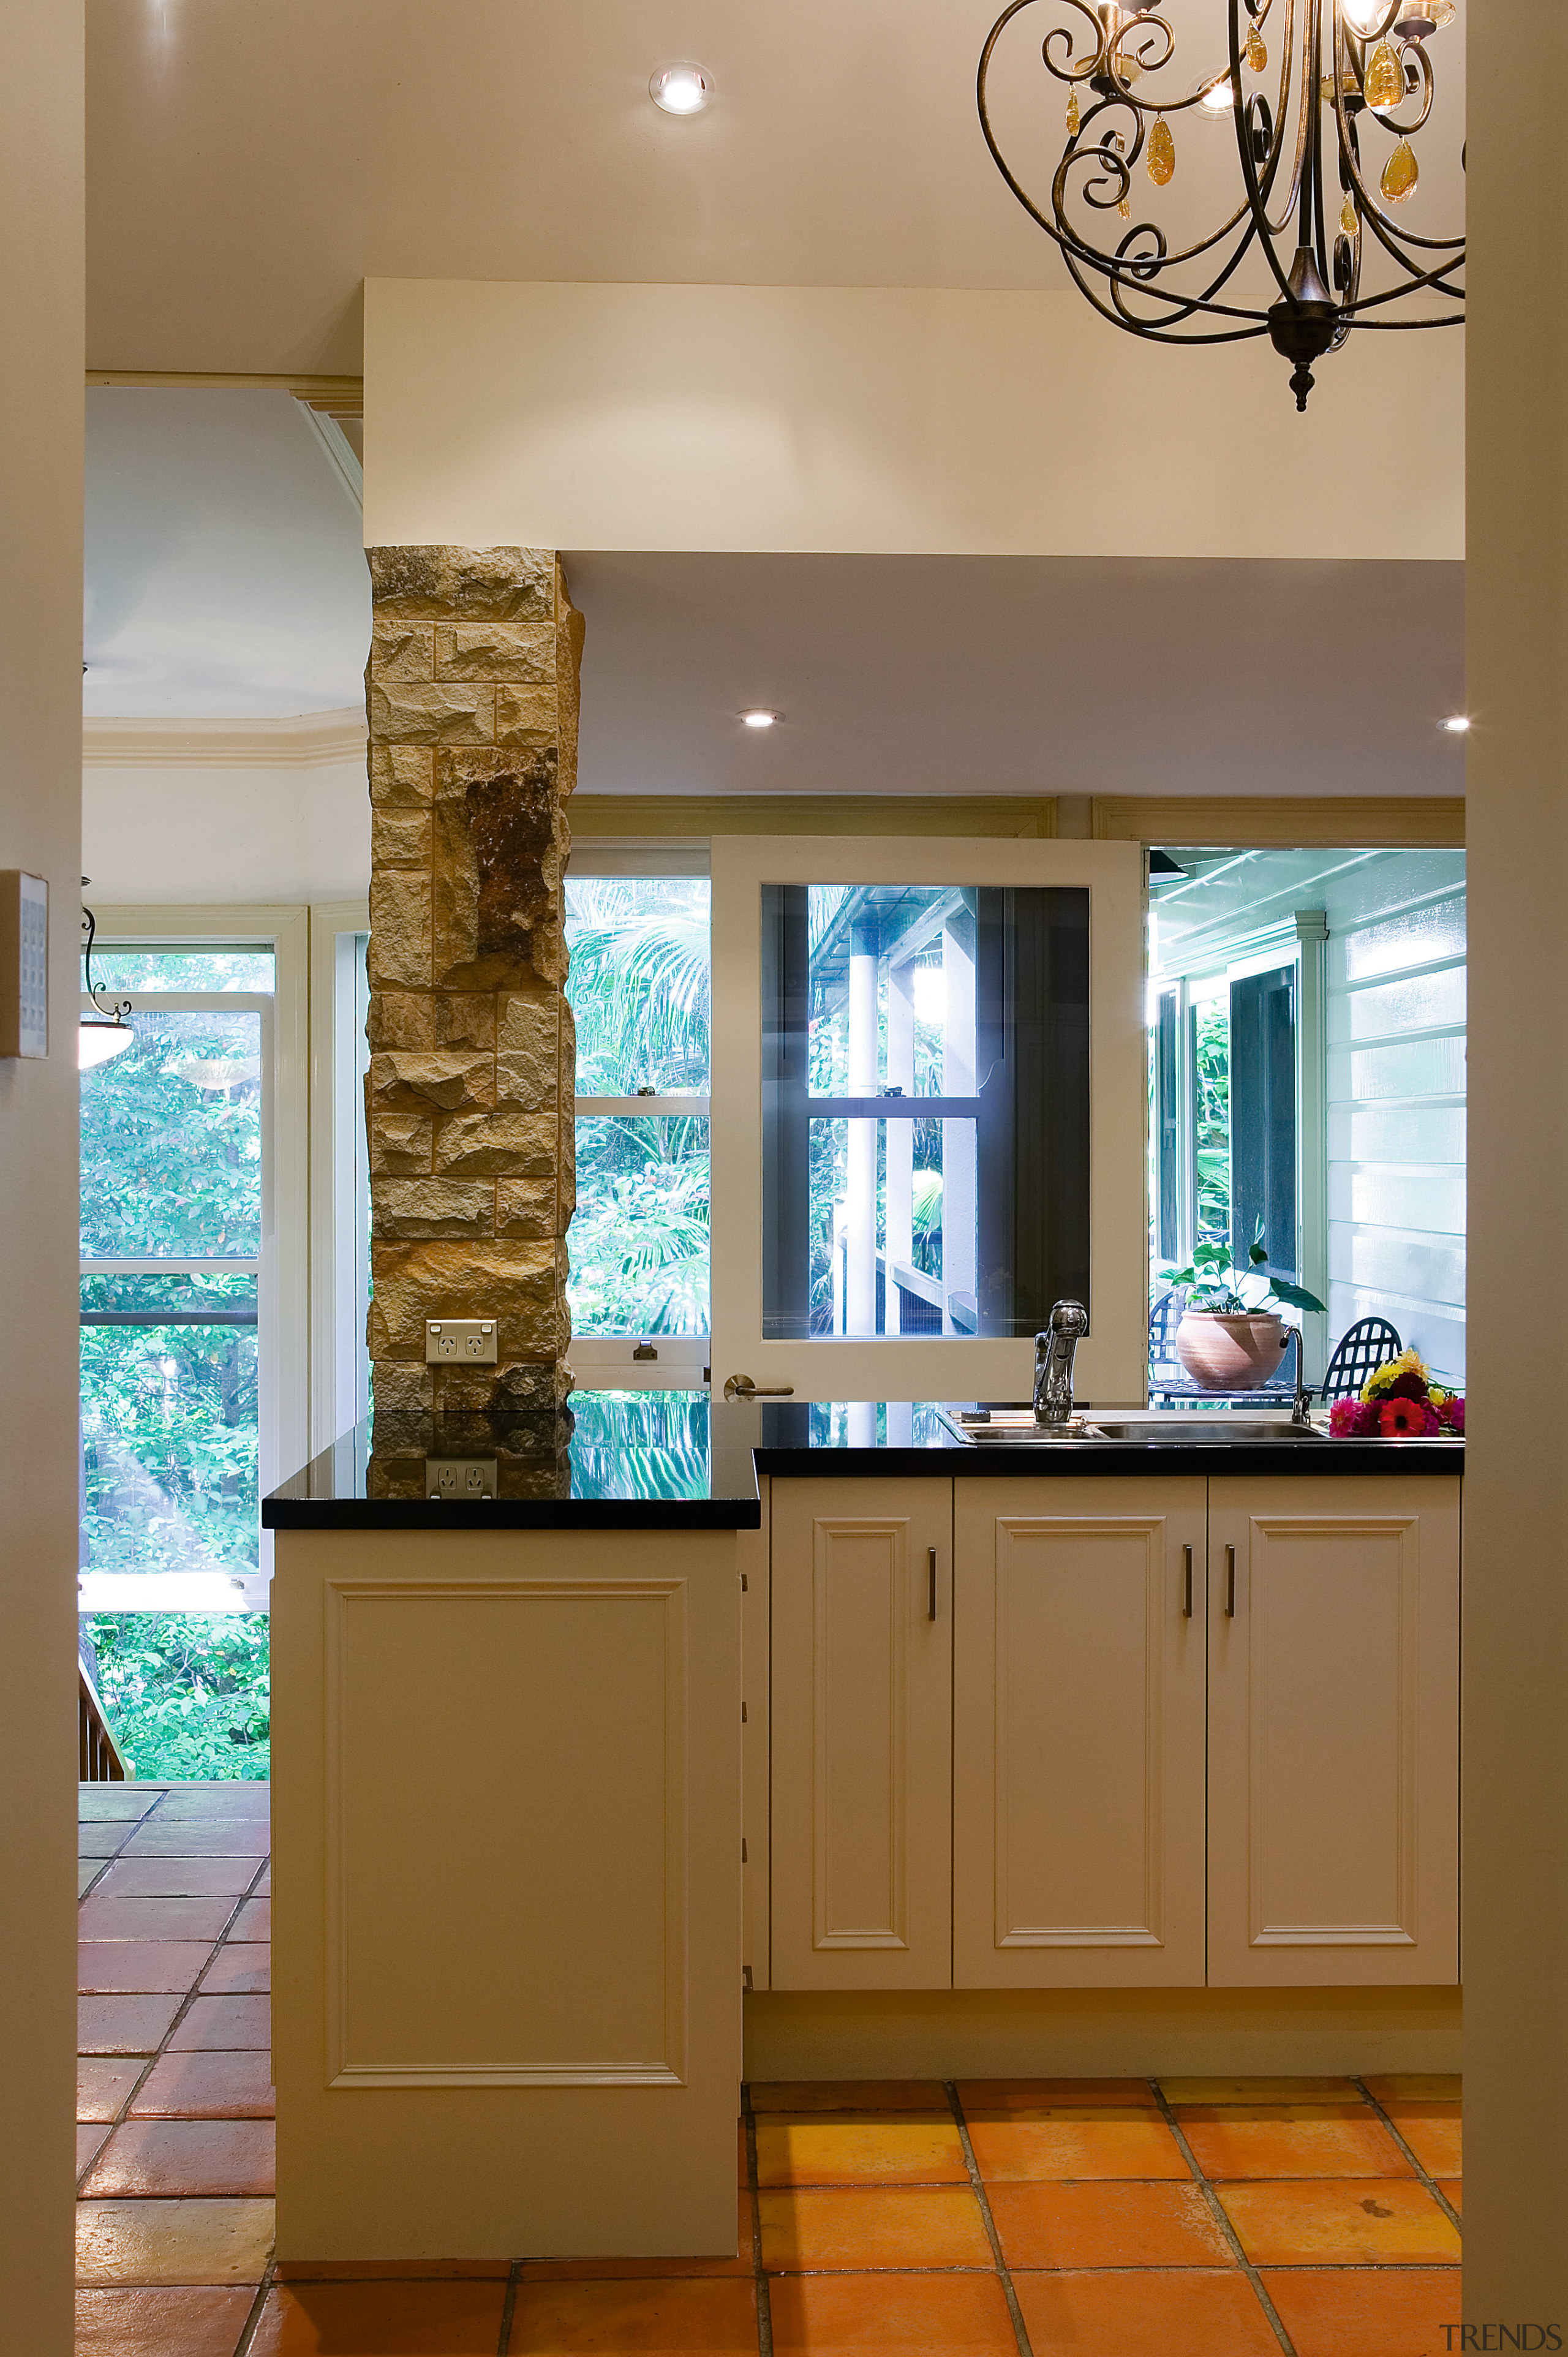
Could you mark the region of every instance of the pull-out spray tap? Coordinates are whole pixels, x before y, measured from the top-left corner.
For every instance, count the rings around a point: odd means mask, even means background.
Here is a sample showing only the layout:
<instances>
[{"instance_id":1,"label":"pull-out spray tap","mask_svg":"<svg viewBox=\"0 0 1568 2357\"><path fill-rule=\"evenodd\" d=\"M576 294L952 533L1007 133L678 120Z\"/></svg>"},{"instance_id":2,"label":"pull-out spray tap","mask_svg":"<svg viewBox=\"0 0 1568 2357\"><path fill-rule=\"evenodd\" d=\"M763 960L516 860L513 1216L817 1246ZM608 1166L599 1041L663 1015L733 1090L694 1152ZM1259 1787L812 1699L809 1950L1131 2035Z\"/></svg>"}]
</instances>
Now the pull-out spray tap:
<instances>
[{"instance_id":1,"label":"pull-out spray tap","mask_svg":"<svg viewBox=\"0 0 1568 2357\"><path fill-rule=\"evenodd\" d=\"M1063 1299L1053 1306L1046 1329L1036 1335L1034 1412L1036 1423L1048 1426L1066 1425L1073 1418L1073 1367L1078 1341L1089 1332L1089 1315L1082 1304Z\"/></svg>"}]
</instances>

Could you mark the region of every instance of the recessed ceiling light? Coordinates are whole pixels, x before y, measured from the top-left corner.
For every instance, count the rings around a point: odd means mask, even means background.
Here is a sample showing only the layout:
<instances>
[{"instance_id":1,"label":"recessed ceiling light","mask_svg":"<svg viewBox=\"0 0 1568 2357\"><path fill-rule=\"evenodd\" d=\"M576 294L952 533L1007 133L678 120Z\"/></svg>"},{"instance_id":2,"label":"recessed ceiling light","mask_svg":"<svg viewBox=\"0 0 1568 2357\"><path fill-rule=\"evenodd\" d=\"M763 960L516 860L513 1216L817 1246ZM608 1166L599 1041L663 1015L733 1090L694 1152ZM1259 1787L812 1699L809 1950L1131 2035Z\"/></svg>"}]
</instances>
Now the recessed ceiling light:
<instances>
[{"instance_id":1,"label":"recessed ceiling light","mask_svg":"<svg viewBox=\"0 0 1568 2357\"><path fill-rule=\"evenodd\" d=\"M679 115L690 115L705 108L713 96L713 83L703 69L693 60L675 62L655 71L650 81L650 92L654 103L663 111Z\"/></svg>"},{"instance_id":2,"label":"recessed ceiling light","mask_svg":"<svg viewBox=\"0 0 1568 2357\"><path fill-rule=\"evenodd\" d=\"M1440 726L1444 730L1452 733L1466 733L1471 725L1468 716L1455 715L1445 717L1441 721Z\"/></svg>"},{"instance_id":3,"label":"recessed ceiling light","mask_svg":"<svg viewBox=\"0 0 1568 2357\"><path fill-rule=\"evenodd\" d=\"M744 725L749 728L761 730L772 727L782 716L776 711L765 708L754 708L744 711L740 716Z\"/></svg>"}]
</instances>

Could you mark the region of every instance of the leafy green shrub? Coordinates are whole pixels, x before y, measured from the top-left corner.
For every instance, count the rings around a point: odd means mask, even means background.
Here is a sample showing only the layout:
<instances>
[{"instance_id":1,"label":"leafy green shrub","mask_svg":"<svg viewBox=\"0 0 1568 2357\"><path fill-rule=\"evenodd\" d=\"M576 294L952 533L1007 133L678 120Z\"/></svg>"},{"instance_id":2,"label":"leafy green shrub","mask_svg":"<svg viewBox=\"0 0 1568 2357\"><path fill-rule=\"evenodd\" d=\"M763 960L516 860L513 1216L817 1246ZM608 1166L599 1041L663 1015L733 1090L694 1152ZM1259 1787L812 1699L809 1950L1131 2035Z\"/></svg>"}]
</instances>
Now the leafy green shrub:
<instances>
[{"instance_id":1,"label":"leafy green shrub","mask_svg":"<svg viewBox=\"0 0 1568 2357\"><path fill-rule=\"evenodd\" d=\"M270 1673L267 1617L263 1614L209 1615L127 1612L91 1615L87 1626L98 1656L101 1695L106 1717L123 1754L140 1780L267 1780L270 1770Z\"/></svg>"}]
</instances>

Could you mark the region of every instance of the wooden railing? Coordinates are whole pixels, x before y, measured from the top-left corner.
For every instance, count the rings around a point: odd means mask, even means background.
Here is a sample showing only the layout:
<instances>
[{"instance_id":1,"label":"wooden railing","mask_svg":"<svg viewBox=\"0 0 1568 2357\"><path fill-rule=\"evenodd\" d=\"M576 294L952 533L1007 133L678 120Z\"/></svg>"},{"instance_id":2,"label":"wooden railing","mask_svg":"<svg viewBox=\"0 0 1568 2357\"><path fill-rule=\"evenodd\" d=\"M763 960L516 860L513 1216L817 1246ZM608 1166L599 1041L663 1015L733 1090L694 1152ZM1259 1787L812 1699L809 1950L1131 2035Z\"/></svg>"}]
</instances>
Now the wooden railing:
<instances>
[{"instance_id":1,"label":"wooden railing","mask_svg":"<svg viewBox=\"0 0 1568 2357\"><path fill-rule=\"evenodd\" d=\"M127 1781L129 1771L105 1719L101 1700L85 1663L79 1660L79 1773L81 1783Z\"/></svg>"}]
</instances>

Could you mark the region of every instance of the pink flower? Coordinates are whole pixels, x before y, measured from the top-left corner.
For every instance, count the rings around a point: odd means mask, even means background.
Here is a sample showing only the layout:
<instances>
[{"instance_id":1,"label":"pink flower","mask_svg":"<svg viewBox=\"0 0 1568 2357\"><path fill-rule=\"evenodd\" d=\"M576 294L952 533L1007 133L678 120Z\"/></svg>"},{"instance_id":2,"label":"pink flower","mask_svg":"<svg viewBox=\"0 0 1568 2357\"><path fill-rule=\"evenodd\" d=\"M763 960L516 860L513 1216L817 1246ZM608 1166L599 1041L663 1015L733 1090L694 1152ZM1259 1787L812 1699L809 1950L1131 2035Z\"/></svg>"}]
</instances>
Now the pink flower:
<instances>
[{"instance_id":1,"label":"pink flower","mask_svg":"<svg viewBox=\"0 0 1568 2357\"><path fill-rule=\"evenodd\" d=\"M1378 1430L1379 1411L1374 1405L1359 1399L1344 1399L1333 1404L1330 1410L1329 1428L1332 1437L1371 1437Z\"/></svg>"},{"instance_id":2,"label":"pink flower","mask_svg":"<svg viewBox=\"0 0 1568 2357\"><path fill-rule=\"evenodd\" d=\"M1463 1395L1455 1395L1446 1399L1438 1410L1440 1426L1445 1430L1459 1437L1464 1437L1466 1426L1466 1403Z\"/></svg>"},{"instance_id":3,"label":"pink flower","mask_svg":"<svg viewBox=\"0 0 1568 2357\"><path fill-rule=\"evenodd\" d=\"M1425 1437L1434 1434L1440 1429L1437 1412L1425 1402L1403 1397L1394 1397L1385 1401L1377 1410L1379 1429L1384 1437Z\"/></svg>"}]
</instances>

